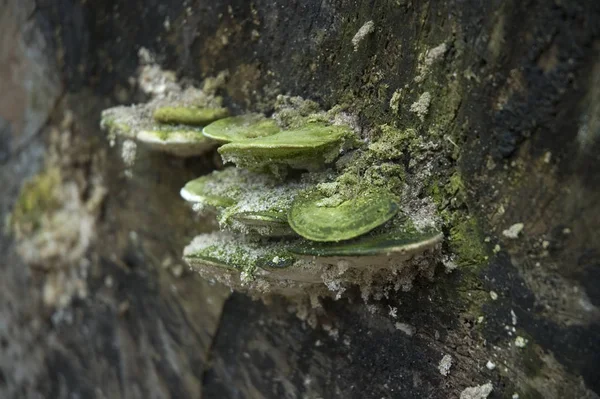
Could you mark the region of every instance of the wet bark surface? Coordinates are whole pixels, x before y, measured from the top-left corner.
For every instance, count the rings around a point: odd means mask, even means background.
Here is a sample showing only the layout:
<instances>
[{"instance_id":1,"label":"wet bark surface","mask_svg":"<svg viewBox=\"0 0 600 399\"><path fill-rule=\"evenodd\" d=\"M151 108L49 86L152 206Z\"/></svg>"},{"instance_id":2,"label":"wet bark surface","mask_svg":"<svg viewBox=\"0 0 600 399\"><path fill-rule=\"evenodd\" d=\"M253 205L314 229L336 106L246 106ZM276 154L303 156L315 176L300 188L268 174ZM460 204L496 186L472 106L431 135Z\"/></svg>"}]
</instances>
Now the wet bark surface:
<instances>
[{"instance_id":1,"label":"wet bark surface","mask_svg":"<svg viewBox=\"0 0 600 399\"><path fill-rule=\"evenodd\" d=\"M64 187L75 185L83 216L93 225L93 236L79 260L55 258L45 264L33 264L9 226L0 233L0 397L213 398L355 398L458 397L465 388L492 382L492 397L599 397L600 332L600 4L594 1L549 2L405 1L372 2L350 1L145 1L2 1L0 9L0 220L11 216L25 183L51 169L59 169ZM412 289L366 307L356 293L341 301L325 301L321 327L314 329L294 315L283 298L265 304L199 279L180 264L181 249L195 234L215 227L199 223L177 194L186 181L215 167L213 159L180 159L148 153L136 166L134 180L124 176L118 149L110 148L98 126L102 108L145 100L130 78L137 76L139 47L148 48L162 67L175 70L181 78L197 82L227 69L229 77L220 93L233 111L270 111L277 94L299 95L319 102L326 109L340 103L352 103L365 126L415 118L408 109L424 90L442 94L432 102L433 113L446 106L445 86L456 88L460 95L442 130L461 151L457 161L465 187L467 205L489 250L489 260L446 274L441 266L433 281L417 281ZM448 45L442 61L420 85L420 55L444 42ZM356 46L351 40L367 20L375 29ZM517 222L525 227L515 240L502 233ZM446 354L453 358L448 375L440 374L439 363ZM389 102L398 88L404 92L399 112ZM528 340L524 349L514 345L517 335Z\"/></svg>"}]
</instances>

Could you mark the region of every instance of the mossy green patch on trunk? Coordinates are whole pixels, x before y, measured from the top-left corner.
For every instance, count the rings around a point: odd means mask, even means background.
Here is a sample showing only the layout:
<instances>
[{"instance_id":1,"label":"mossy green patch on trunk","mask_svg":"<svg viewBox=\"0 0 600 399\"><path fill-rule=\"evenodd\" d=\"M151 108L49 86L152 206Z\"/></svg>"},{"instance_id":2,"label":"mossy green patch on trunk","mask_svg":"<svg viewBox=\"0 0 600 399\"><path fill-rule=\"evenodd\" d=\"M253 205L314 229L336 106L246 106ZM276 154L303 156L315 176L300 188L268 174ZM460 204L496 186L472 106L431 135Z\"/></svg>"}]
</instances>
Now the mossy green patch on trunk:
<instances>
[{"instance_id":1,"label":"mossy green patch on trunk","mask_svg":"<svg viewBox=\"0 0 600 399\"><path fill-rule=\"evenodd\" d=\"M9 225L13 231L19 234L29 234L37 230L40 226L43 215L52 211L60 206L60 202L56 195L56 190L60 188L61 180L60 168L50 168L43 171L26 182L22 187L19 196L12 212L9 218Z\"/></svg>"}]
</instances>

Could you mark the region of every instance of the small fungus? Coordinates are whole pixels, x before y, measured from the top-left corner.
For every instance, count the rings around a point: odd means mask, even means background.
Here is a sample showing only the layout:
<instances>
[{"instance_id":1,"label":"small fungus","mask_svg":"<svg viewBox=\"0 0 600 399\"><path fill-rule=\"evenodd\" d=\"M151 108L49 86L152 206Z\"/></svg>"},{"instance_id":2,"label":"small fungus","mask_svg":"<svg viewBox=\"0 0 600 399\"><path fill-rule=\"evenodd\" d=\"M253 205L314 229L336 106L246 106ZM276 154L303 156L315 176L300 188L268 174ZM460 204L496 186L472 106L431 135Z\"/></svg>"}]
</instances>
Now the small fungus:
<instances>
[{"instance_id":1,"label":"small fungus","mask_svg":"<svg viewBox=\"0 0 600 399\"><path fill-rule=\"evenodd\" d=\"M391 233L367 235L351 241L347 241L338 244L330 243L306 242L298 246L291 246L290 251L294 253L303 255L324 257L365 256L378 256L383 255L396 256L395 261L399 255L406 259L411 257L416 254L432 248L441 241L443 237L441 233L432 231L428 233L407 233L395 232Z\"/></svg>"},{"instance_id":2,"label":"small fungus","mask_svg":"<svg viewBox=\"0 0 600 399\"><path fill-rule=\"evenodd\" d=\"M227 186L223 185L219 185L218 172L213 172L212 174L200 177L189 182L181 189L180 194L185 200L194 203L201 203L204 207L215 208L222 208L233 205L236 201L231 196L232 193L227 191ZM218 179L214 179L216 175Z\"/></svg>"},{"instance_id":3,"label":"small fungus","mask_svg":"<svg viewBox=\"0 0 600 399\"><path fill-rule=\"evenodd\" d=\"M288 210L297 192L306 187L306 183L298 182L290 182L283 184L278 180L267 174L261 174L242 169L230 167L193 180L187 183L180 193L183 198L193 204L199 204L198 208L204 211L208 210L216 211L221 227L240 232L252 232L267 236L275 236L296 235L290 228L287 221Z\"/></svg>"},{"instance_id":4,"label":"small fungus","mask_svg":"<svg viewBox=\"0 0 600 399\"><path fill-rule=\"evenodd\" d=\"M145 104L113 107L102 112L101 126L108 131L110 141L113 145L118 137L131 140L136 140L151 149L170 153L176 156L185 157L201 155L214 147L216 143L202 135L202 126L228 115L228 110L220 106L220 100L206 94L202 91L194 88L182 90L177 84L168 93L153 100Z\"/></svg>"},{"instance_id":5,"label":"small fungus","mask_svg":"<svg viewBox=\"0 0 600 399\"><path fill-rule=\"evenodd\" d=\"M195 126L180 124L175 125L155 122L149 115L149 110L142 106L135 106L127 107L121 106L105 110L102 114L102 126L108 131L110 138L114 141L118 136L123 137L127 140L135 140L145 145L149 148L170 153L177 156L188 157L202 154L214 147L215 143L203 136L201 128Z\"/></svg>"},{"instance_id":6,"label":"small fungus","mask_svg":"<svg viewBox=\"0 0 600 399\"><path fill-rule=\"evenodd\" d=\"M136 139L150 148L170 153L174 155L185 157L202 154L214 147L214 143L202 136L200 131L192 127L174 126L163 125L152 128L141 130L137 134Z\"/></svg>"}]
</instances>

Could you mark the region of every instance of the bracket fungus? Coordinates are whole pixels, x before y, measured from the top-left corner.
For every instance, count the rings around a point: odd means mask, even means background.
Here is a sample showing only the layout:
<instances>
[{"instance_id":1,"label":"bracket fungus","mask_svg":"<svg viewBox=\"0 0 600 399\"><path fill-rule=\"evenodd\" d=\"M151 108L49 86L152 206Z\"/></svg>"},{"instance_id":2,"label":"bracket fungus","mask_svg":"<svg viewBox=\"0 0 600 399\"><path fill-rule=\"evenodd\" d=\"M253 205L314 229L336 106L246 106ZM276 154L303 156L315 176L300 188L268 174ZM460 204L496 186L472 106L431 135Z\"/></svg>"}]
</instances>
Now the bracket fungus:
<instances>
[{"instance_id":1,"label":"bracket fungus","mask_svg":"<svg viewBox=\"0 0 600 399\"><path fill-rule=\"evenodd\" d=\"M220 225L223 229L244 232L252 231L263 236L282 236L295 235L287 221L287 212L297 192L306 187L308 183L299 181L290 181L284 184L272 176L232 167L228 167L223 170L215 171L208 175L190 181L181 189L181 196L193 204L194 209L202 213L209 211L216 213Z\"/></svg>"},{"instance_id":2,"label":"bracket fungus","mask_svg":"<svg viewBox=\"0 0 600 399\"><path fill-rule=\"evenodd\" d=\"M191 88L182 91L177 89L165 98L156 98L145 104L113 107L102 112L101 125L108 133L112 144L119 137L136 140L153 150L163 151L176 156L185 157L201 155L214 147L217 143L201 134L203 126L228 115L228 110L220 106L220 100L209 98L200 90Z\"/></svg>"},{"instance_id":3,"label":"bracket fungus","mask_svg":"<svg viewBox=\"0 0 600 399\"><path fill-rule=\"evenodd\" d=\"M315 171L334 161L344 150L351 148L355 145L356 139L353 132L349 127L341 126L327 125L320 123L308 123L304 126L296 129L286 130L272 135L246 140L235 141L221 146L218 150L225 162L233 162L236 166L258 171L272 170L276 173L287 166L293 169Z\"/></svg>"},{"instance_id":4,"label":"bracket fungus","mask_svg":"<svg viewBox=\"0 0 600 399\"><path fill-rule=\"evenodd\" d=\"M261 114L245 114L247 115L235 116L218 120L203 128L203 133L205 137L212 139L221 143L228 143L242 140L268 136L278 133L282 130L273 119L266 118Z\"/></svg>"},{"instance_id":5,"label":"bracket fungus","mask_svg":"<svg viewBox=\"0 0 600 399\"><path fill-rule=\"evenodd\" d=\"M325 197L318 189L298 194L289 211L289 221L292 228L300 235L310 240L316 241L335 242L354 238L362 235L381 225L393 217L400 210L395 198L389 191L379 188L374 188L362 192L357 195L342 200L338 203L329 204L324 201Z\"/></svg>"},{"instance_id":6,"label":"bracket fungus","mask_svg":"<svg viewBox=\"0 0 600 399\"><path fill-rule=\"evenodd\" d=\"M355 165L335 161L343 154L360 146L358 136L350 126L333 124L307 116L304 124L297 122L287 127L261 115L251 114L222 119L205 127L204 135L223 144L217 149L224 159L236 165L187 182L180 194L200 212L215 210L221 231L199 235L184 249L184 260L204 277L221 282L235 289L258 295L278 293L290 297L307 293L323 295L334 290L339 294L352 284L367 285L377 278L389 283L395 279L405 283L419 272L411 271L410 260L427 253L435 253L443 236L434 224L417 229L413 221L401 208L401 195L392 191L394 186L385 187L371 180L359 183L348 176L356 170ZM382 176L380 183L400 180L396 168L384 168L371 157L363 162L382 173L388 171L395 176ZM354 151L357 157L364 156L365 151ZM289 169L299 170L291 175L287 173Z\"/></svg>"},{"instance_id":7,"label":"bracket fungus","mask_svg":"<svg viewBox=\"0 0 600 399\"><path fill-rule=\"evenodd\" d=\"M228 116L228 109L219 107L215 108L192 107L178 106L179 107L166 106L155 108L153 115L154 120L161 123L190 125L197 126L204 126L214 121Z\"/></svg>"},{"instance_id":8,"label":"bracket fungus","mask_svg":"<svg viewBox=\"0 0 600 399\"><path fill-rule=\"evenodd\" d=\"M299 98L280 102L286 106L269 117L259 114L249 114L229 117L218 101L205 102L203 108L189 101L178 101L176 97L172 104L164 99L152 100L149 104L105 110L101 123L112 134L134 139L179 155L198 155L216 146L224 161L235 164L189 181L179 192L196 212L218 219L219 231L198 235L184 250L184 259L191 268L205 277L257 296L280 294L290 297L340 294L352 285L359 285L366 299L375 280L395 288L407 287L417 274L433 274L442 236L435 217L412 216L403 203L404 170L402 165L389 165L389 159L364 145L352 117L339 111L317 112L312 102L308 106Z\"/></svg>"}]
</instances>

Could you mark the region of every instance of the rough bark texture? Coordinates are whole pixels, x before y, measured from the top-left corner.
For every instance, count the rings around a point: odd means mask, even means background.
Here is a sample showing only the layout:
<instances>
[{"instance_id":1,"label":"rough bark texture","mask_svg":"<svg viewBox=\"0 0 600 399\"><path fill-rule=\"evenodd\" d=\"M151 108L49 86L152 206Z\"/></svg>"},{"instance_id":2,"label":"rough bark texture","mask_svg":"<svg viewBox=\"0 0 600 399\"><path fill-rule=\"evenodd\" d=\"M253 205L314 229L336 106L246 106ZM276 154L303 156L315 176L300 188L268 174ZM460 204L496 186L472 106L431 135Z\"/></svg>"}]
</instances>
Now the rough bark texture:
<instances>
[{"instance_id":1,"label":"rough bark texture","mask_svg":"<svg viewBox=\"0 0 600 399\"><path fill-rule=\"evenodd\" d=\"M105 398L281 398L441 398L458 397L465 388L492 382L492 397L550 398L598 398L600 351L600 3L596 1L317 1L87 1L1 0L0 13L0 221L14 216L15 204L57 169L65 193L63 211L87 224L57 244L70 243L57 256L39 252L40 246L27 247L28 236L17 238L8 221L0 240L0 397ZM359 300L326 301L324 328L312 329L288 311L284 299L266 305L205 282L180 267L180 250L193 235L212 226L199 226L177 195L182 183L212 168L212 160L184 160L149 154L136 167L136 179L125 179L118 151L109 148L98 125L100 111L108 106L145 100L130 80L138 66L137 50L143 46L155 54L159 63L196 82L227 69L230 76L222 92L230 109L269 111L276 94L302 95L326 107L351 103L365 125L401 122L425 130L433 128L427 119L421 123L409 109L424 91L434 92L430 113L443 116L436 128L457 146L458 163L467 196L465 201L490 258L446 275L441 269L433 281L419 281L413 289L375 304L374 314ZM448 49L422 80L423 53L445 42ZM351 40L365 22L374 21L374 31L355 46ZM517 222L525 225L519 239L508 239L502 232ZM453 358L447 377L437 369L444 354ZM402 89L399 111L389 103L396 90ZM395 328L397 321L413 326L414 336ZM515 346L516 335L528 339L525 348ZM397 306L397 319L388 313Z\"/></svg>"}]
</instances>

